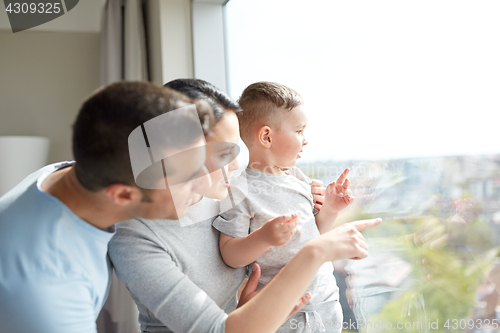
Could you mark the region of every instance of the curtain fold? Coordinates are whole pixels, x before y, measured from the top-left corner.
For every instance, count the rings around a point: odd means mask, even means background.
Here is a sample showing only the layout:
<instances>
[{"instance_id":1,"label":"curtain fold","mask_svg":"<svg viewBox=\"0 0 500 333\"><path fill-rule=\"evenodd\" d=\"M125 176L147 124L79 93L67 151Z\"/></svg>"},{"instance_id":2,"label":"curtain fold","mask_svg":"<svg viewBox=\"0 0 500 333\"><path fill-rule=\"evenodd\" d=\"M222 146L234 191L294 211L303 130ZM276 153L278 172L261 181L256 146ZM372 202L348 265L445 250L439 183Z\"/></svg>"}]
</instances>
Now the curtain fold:
<instances>
[{"instance_id":1,"label":"curtain fold","mask_svg":"<svg viewBox=\"0 0 500 333\"><path fill-rule=\"evenodd\" d=\"M146 27L145 27L143 6L144 0L107 0L104 11L101 36L101 85L106 85L120 80L149 81L148 68L148 59L146 43Z\"/></svg>"},{"instance_id":2,"label":"curtain fold","mask_svg":"<svg viewBox=\"0 0 500 333\"><path fill-rule=\"evenodd\" d=\"M146 43L146 32L143 9L143 0L107 0L105 5L102 25L101 38L101 85L106 85L120 80L149 81L148 72L148 59ZM137 308L124 284L120 281L113 272L112 282L110 288L108 298L97 320L97 327L98 333L140 333Z\"/></svg>"}]
</instances>

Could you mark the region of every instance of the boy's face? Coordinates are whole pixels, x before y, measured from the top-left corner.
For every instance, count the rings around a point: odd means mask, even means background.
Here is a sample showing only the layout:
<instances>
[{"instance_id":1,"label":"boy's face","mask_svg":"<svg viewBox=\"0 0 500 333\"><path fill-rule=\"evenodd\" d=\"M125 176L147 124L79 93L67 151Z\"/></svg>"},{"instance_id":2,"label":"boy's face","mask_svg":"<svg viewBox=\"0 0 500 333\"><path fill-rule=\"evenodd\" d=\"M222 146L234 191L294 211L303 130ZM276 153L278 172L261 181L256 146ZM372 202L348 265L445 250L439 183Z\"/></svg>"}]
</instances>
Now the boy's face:
<instances>
[{"instance_id":1,"label":"boy's face","mask_svg":"<svg viewBox=\"0 0 500 333\"><path fill-rule=\"evenodd\" d=\"M307 143L304 133L305 128L307 124L307 114L306 116L304 105L300 105L290 110L291 111L285 110L280 112L285 112L283 119L275 135L274 134L271 148L275 159L274 164L279 167L284 168L294 167L298 158L299 158L303 148Z\"/></svg>"}]
</instances>

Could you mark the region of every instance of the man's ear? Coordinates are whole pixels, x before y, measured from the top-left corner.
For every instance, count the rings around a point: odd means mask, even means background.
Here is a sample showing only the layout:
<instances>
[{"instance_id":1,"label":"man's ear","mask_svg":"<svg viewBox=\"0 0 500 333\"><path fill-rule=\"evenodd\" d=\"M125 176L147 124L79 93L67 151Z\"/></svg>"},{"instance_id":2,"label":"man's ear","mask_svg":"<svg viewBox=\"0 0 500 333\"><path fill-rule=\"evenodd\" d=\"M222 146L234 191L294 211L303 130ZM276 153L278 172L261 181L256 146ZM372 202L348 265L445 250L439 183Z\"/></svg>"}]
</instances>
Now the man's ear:
<instances>
[{"instance_id":1,"label":"man's ear","mask_svg":"<svg viewBox=\"0 0 500 333\"><path fill-rule=\"evenodd\" d=\"M112 184L106 188L106 194L111 201L117 205L122 206L126 206L133 202L137 202L141 200L142 195L140 190L136 187L131 186L123 184Z\"/></svg>"},{"instance_id":2,"label":"man's ear","mask_svg":"<svg viewBox=\"0 0 500 333\"><path fill-rule=\"evenodd\" d=\"M258 136L258 142L263 146L266 148L270 148L272 144L272 129L268 126L263 126L259 129Z\"/></svg>"}]
</instances>

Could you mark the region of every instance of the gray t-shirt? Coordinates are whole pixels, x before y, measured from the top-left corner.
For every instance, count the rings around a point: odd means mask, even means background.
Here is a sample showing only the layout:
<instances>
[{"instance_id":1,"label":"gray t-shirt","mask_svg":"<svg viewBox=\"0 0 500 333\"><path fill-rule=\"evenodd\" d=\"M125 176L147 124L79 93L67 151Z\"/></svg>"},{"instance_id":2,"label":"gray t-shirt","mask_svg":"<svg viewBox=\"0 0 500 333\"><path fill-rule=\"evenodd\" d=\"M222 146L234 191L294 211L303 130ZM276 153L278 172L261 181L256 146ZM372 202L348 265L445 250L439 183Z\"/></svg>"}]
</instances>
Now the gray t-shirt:
<instances>
[{"instance_id":1,"label":"gray t-shirt","mask_svg":"<svg viewBox=\"0 0 500 333\"><path fill-rule=\"evenodd\" d=\"M290 241L282 246L272 247L256 260L262 270L260 285L267 283L299 250L308 241L320 235L315 220L315 211L309 178L302 173L298 168L294 167L288 170L289 175L276 175L261 172L248 168L239 176L231 181L231 195L221 201L221 212L218 218L213 222L213 226L220 231L232 237L244 237L263 226L266 222L281 215L296 212L301 212L297 231ZM329 262L322 265L307 290L313 295L309 303L311 305L323 302L327 300L338 300L338 289L333 273L333 265Z\"/></svg>"},{"instance_id":2,"label":"gray t-shirt","mask_svg":"<svg viewBox=\"0 0 500 333\"><path fill-rule=\"evenodd\" d=\"M109 255L119 279L125 283L139 309L139 320L142 332L194 332L198 333L211 332L224 333L227 314L236 308L236 293L245 276L245 268L235 269L229 267L223 262L218 248L219 232L210 225L219 212L218 201L203 197L201 201L191 206L186 216L179 220L155 220L135 219L119 223L116 232L109 245Z\"/></svg>"}]
</instances>

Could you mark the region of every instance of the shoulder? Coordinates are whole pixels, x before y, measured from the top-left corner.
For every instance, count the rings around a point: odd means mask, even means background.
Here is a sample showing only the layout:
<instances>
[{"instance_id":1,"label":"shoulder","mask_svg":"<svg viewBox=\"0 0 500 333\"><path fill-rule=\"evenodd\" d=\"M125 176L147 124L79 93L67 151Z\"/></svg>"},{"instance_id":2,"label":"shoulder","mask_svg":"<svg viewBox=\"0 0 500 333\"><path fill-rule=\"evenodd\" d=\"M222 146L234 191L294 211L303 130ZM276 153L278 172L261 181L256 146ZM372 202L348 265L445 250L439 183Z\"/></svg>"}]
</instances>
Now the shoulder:
<instances>
[{"instance_id":1,"label":"shoulder","mask_svg":"<svg viewBox=\"0 0 500 333\"><path fill-rule=\"evenodd\" d=\"M110 241L108 247L108 252L113 262L117 257L126 256L130 252L136 252L151 246L158 247L160 242L159 239L151 226L155 220L149 220L137 218L118 223L116 225L116 230L115 234ZM164 223L168 223L168 221L164 221Z\"/></svg>"},{"instance_id":2,"label":"shoulder","mask_svg":"<svg viewBox=\"0 0 500 333\"><path fill-rule=\"evenodd\" d=\"M0 253L5 254L2 260L3 266L11 277L25 274L46 275L62 274L59 260L65 255L65 251L61 248L64 238L70 238L76 235L68 235L65 226L67 217L64 213L62 204L58 204L49 195L37 190L37 181L44 176L53 172L53 168L49 166L37 171L29 176L0 199Z\"/></svg>"},{"instance_id":3,"label":"shoulder","mask_svg":"<svg viewBox=\"0 0 500 333\"><path fill-rule=\"evenodd\" d=\"M294 166L295 167L290 168L290 175L310 185L311 181L311 179L301 171L298 167Z\"/></svg>"},{"instance_id":4,"label":"shoulder","mask_svg":"<svg viewBox=\"0 0 500 333\"><path fill-rule=\"evenodd\" d=\"M128 243L133 242L138 239L150 239L155 237L155 234L151 227L153 220L149 220L140 218L136 218L126 221L120 222L115 225L116 229L115 235L113 237L110 242L109 247L112 248L117 245L123 243Z\"/></svg>"},{"instance_id":5,"label":"shoulder","mask_svg":"<svg viewBox=\"0 0 500 333\"><path fill-rule=\"evenodd\" d=\"M234 205L238 205L244 201L249 195L249 175L245 169L241 174L236 177L230 178L230 186L228 190L228 195L224 199L220 201L220 210L225 211L234 206Z\"/></svg>"},{"instance_id":6,"label":"shoulder","mask_svg":"<svg viewBox=\"0 0 500 333\"><path fill-rule=\"evenodd\" d=\"M22 225L26 228L40 227L39 223L33 223L34 220L39 221L43 224L44 220L50 221L54 220L61 215L63 204L53 197L41 190L41 184L48 176L59 169L72 165L72 162L61 162L43 167L29 175L13 188L0 198L0 228L4 227L13 226L13 224ZM22 234L26 233L25 229Z\"/></svg>"}]
</instances>

